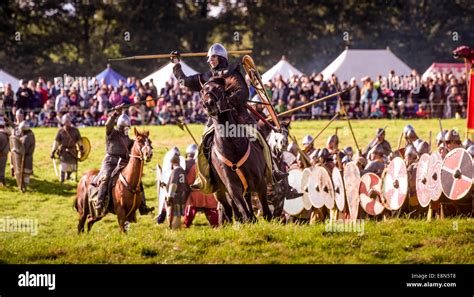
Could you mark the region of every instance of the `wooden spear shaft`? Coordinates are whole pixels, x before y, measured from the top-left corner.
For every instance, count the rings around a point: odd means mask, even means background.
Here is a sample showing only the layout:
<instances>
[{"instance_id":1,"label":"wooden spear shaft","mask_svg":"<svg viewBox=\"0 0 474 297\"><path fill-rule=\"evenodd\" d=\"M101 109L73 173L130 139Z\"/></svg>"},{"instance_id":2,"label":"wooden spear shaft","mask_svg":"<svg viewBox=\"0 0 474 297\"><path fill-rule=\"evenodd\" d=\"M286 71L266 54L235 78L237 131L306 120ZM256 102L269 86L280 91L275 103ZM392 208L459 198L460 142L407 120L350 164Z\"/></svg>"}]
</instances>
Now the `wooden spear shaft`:
<instances>
[{"instance_id":1,"label":"wooden spear shaft","mask_svg":"<svg viewBox=\"0 0 474 297\"><path fill-rule=\"evenodd\" d=\"M117 58L113 58L107 60L109 61L115 61L134 60L155 59L164 59L173 57L175 55L169 54L158 54L154 55L143 55L127 57ZM203 57L207 56L208 52L198 52L196 53L182 53L178 56L183 57ZM230 55L238 55L251 54L253 50L236 50L226 52Z\"/></svg>"}]
</instances>

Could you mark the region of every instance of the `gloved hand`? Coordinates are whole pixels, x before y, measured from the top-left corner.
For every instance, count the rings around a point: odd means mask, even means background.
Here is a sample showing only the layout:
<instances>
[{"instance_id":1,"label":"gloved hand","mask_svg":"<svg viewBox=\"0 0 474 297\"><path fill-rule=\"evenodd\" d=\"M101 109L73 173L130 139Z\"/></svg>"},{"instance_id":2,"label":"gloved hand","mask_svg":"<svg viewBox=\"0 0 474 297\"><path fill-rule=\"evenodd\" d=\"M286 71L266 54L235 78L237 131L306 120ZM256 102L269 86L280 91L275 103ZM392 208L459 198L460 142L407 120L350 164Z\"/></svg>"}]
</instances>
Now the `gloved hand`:
<instances>
[{"instance_id":1,"label":"gloved hand","mask_svg":"<svg viewBox=\"0 0 474 297\"><path fill-rule=\"evenodd\" d=\"M170 59L171 63L175 64L179 63L180 59L180 55L179 51L173 51L169 54L171 55Z\"/></svg>"}]
</instances>

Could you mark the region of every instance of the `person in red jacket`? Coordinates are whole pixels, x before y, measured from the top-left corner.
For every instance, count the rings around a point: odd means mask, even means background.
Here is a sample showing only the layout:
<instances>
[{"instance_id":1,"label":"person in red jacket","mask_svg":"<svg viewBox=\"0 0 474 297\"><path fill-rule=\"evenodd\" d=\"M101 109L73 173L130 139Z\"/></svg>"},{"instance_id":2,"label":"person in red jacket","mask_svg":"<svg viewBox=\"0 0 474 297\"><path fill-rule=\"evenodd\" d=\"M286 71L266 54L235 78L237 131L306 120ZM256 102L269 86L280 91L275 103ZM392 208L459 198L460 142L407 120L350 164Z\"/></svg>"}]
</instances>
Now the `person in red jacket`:
<instances>
[{"instance_id":1,"label":"person in red jacket","mask_svg":"<svg viewBox=\"0 0 474 297\"><path fill-rule=\"evenodd\" d=\"M204 194L198 190L194 191L194 190L190 192L187 200L184 217L184 225L188 228L191 226L197 212L201 211L205 213L207 219L212 227L218 227L218 219L217 202L212 194ZM197 152L197 145L193 144L186 149L186 183L189 185L193 184L196 178L196 171L195 156Z\"/></svg>"}]
</instances>

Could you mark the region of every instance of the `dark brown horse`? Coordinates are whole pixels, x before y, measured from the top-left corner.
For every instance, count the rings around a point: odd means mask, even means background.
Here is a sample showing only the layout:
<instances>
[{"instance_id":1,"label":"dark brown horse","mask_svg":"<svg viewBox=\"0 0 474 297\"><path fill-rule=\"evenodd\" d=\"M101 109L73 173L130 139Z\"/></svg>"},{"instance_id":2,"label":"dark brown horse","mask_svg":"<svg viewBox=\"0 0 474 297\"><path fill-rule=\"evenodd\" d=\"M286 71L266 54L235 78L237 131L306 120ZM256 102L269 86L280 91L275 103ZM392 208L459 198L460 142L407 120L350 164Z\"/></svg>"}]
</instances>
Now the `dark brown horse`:
<instances>
[{"instance_id":1,"label":"dark brown horse","mask_svg":"<svg viewBox=\"0 0 474 297\"><path fill-rule=\"evenodd\" d=\"M218 184L218 190L215 195L224 209L220 213L221 222L231 222L233 214L238 221L249 222L257 220L252 209L250 193L257 192L265 219L270 220L272 215L268 205L265 175L266 165L262 148L257 139L248 133L238 133L244 131L246 126L238 123L234 117L235 111L227 100L225 89L226 81L222 78L213 78L204 85L201 93L204 106L212 121L215 128L211 153L211 173Z\"/></svg>"},{"instance_id":2,"label":"dark brown horse","mask_svg":"<svg viewBox=\"0 0 474 297\"><path fill-rule=\"evenodd\" d=\"M118 223L121 231L126 233L129 222L136 222L136 210L140 207L141 201L141 196L140 185L143 172L144 161L148 162L151 160L153 153L148 131L139 132L134 128L135 139L130 154L130 159L128 163L121 172L115 186L111 191L112 195L110 202L112 205L106 209L104 215L96 217L91 215L89 199L89 191L93 178L100 172L97 170L90 170L84 173L77 187L77 194L75 202L75 208L79 214L78 233L84 232L84 224L88 219L87 228L88 233L91 229L93 224L103 218L109 211L117 215Z\"/></svg>"}]
</instances>

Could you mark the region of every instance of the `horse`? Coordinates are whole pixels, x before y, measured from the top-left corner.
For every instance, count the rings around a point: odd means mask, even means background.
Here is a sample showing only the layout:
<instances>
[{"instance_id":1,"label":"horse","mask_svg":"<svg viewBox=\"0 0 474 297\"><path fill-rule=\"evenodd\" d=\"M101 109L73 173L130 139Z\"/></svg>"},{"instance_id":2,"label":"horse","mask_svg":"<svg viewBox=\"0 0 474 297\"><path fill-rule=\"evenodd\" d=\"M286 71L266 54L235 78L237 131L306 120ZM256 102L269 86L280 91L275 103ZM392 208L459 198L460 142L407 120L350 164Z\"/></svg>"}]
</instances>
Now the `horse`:
<instances>
[{"instance_id":1,"label":"horse","mask_svg":"<svg viewBox=\"0 0 474 297\"><path fill-rule=\"evenodd\" d=\"M267 220L271 220L272 216L267 199L267 185L265 177L266 164L263 153L263 149L258 141L245 135L232 135L231 130L240 131L239 127L244 127L248 125L239 125L234 116L235 109L230 104L227 99L225 85L234 83L221 77L214 77L205 83L201 91L201 98L204 107L210 118L215 129L213 136L213 142L210 150L211 168L211 175L217 183L217 189L215 196L222 207L219 213L221 223L232 222L233 214L239 222L255 222L256 218L252 210L251 193L257 193L262 209L263 216Z\"/></svg>"},{"instance_id":2,"label":"horse","mask_svg":"<svg viewBox=\"0 0 474 297\"><path fill-rule=\"evenodd\" d=\"M140 187L144 163L151 160L153 153L148 131L139 132L134 128L135 139L129 155L130 159L127 164L119 174L119 177L111 192L109 207L105 208L103 216L93 216L90 207L89 199L91 184L94 178L99 172L99 170L90 170L84 173L79 182L77 188L77 195L74 204L75 208L79 215L78 233L83 233L86 220L88 220L87 227L88 233L91 229L93 224L101 219L109 212L117 215L118 222L121 232L126 233L127 231L129 222L136 222L136 210L141 206L141 194Z\"/></svg>"}]
</instances>

